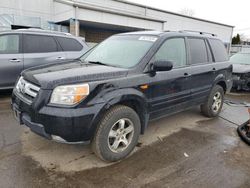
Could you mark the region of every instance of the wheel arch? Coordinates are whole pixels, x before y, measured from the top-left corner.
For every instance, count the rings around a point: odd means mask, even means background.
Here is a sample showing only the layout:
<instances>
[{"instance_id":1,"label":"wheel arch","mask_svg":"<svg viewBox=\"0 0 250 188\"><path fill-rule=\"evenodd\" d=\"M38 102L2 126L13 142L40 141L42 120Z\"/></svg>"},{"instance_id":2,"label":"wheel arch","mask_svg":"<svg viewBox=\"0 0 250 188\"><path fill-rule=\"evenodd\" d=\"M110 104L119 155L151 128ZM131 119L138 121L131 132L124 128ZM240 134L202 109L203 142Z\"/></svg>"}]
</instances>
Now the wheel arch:
<instances>
[{"instance_id":1,"label":"wheel arch","mask_svg":"<svg viewBox=\"0 0 250 188\"><path fill-rule=\"evenodd\" d=\"M227 88L226 79L224 75L223 74L219 74L215 79L214 85L218 85L222 87L224 91L225 94L227 90Z\"/></svg>"},{"instance_id":2,"label":"wheel arch","mask_svg":"<svg viewBox=\"0 0 250 188\"><path fill-rule=\"evenodd\" d=\"M107 110L115 106L116 105L122 105L127 106L133 109L138 115L140 119L141 125L141 134L143 134L148 124L149 118L148 107L148 103L144 95L144 94L137 90L133 89L123 89L121 90L116 90L113 94L109 93L107 96L103 96L103 99L106 101L104 106L103 107L96 116L92 124L91 133L95 133L98 127L98 123L100 122L104 115ZM126 91L127 93L124 92Z\"/></svg>"}]
</instances>

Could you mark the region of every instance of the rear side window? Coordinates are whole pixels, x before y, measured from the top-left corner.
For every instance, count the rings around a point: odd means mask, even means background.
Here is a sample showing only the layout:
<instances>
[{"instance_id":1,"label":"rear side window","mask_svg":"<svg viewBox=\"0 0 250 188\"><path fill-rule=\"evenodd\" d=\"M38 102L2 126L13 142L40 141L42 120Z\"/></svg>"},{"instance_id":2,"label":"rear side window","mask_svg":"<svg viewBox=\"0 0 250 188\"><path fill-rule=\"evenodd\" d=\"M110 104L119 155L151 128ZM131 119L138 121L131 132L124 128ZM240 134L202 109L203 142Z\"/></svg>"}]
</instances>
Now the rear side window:
<instances>
[{"instance_id":1,"label":"rear side window","mask_svg":"<svg viewBox=\"0 0 250 188\"><path fill-rule=\"evenodd\" d=\"M14 54L19 53L19 35L4 35L0 36L0 54Z\"/></svg>"},{"instance_id":2,"label":"rear side window","mask_svg":"<svg viewBox=\"0 0 250 188\"><path fill-rule=\"evenodd\" d=\"M222 42L220 40L216 39L209 39L209 43L210 43L213 54L216 62L219 62L228 61L229 57L228 59L228 55L226 49L226 48Z\"/></svg>"},{"instance_id":3,"label":"rear side window","mask_svg":"<svg viewBox=\"0 0 250 188\"><path fill-rule=\"evenodd\" d=\"M57 39L61 46L64 52L65 51L81 51L83 47L78 41L72 38L57 37Z\"/></svg>"},{"instance_id":4,"label":"rear side window","mask_svg":"<svg viewBox=\"0 0 250 188\"><path fill-rule=\"evenodd\" d=\"M206 45L204 39L194 38L189 38L188 40L189 44L191 63L192 64L199 64L208 62L208 58Z\"/></svg>"},{"instance_id":5,"label":"rear side window","mask_svg":"<svg viewBox=\"0 0 250 188\"><path fill-rule=\"evenodd\" d=\"M174 67L181 67L186 65L186 51L185 42L184 38L173 38L165 41L158 51L156 53L154 57L154 61L161 60L171 61L174 63Z\"/></svg>"},{"instance_id":6,"label":"rear side window","mask_svg":"<svg viewBox=\"0 0 250 188\"><path fill-rule=\"evenodd\" d=\"M41 53L54 52L58 51L58 47L56 42L54 38L52 36L38 35L29 35L25 34L24 37L24 46L23 44L24 49L24 53Z\"/></svg>"}]
</instances>

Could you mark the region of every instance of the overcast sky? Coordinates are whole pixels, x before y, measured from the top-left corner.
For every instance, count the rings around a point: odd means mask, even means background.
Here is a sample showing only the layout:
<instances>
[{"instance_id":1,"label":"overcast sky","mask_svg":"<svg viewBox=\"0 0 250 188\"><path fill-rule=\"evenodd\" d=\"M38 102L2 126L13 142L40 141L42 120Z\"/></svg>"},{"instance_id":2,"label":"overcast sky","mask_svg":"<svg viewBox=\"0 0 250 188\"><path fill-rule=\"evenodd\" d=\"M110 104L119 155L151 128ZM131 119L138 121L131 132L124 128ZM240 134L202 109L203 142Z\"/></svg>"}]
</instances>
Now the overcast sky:
<instances>
[{"instance_id":1,"label":"overcast sky","mask_svg":"<svg viewBox=\"0 0 250 188\"><path fill-rule=\"evenodd\" d=\"M180 13L184 9L191 9L194 13L193 17L201 18L213 21L231 25L235 26L234 31L236 33L244 34L248 38L250 38L250 1L248 0L227 1L223 0L208 0L204 1L192 0L172 0L174 1L166 0L129 0L129 1L146 5L162 9L169 11Z\"/></svg>"}]
</instances>

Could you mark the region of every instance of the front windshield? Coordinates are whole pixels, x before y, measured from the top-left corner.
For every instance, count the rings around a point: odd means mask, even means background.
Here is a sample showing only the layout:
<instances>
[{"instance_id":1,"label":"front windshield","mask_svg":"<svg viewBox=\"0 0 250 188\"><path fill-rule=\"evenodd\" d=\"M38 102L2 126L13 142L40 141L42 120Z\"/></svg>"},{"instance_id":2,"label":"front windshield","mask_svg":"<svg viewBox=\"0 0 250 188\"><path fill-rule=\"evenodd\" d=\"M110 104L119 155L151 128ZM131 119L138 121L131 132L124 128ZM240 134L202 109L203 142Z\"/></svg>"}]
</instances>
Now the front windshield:
<instances>
[{"instance_id":1,"label":"front windshield","mask_svg":"<svg viewBox=\"0 0 250 188\"><path fill-rule=\"evenodd\" d=\"M157 37L153 36L149 36L127 35L122 35L120 36L113 36L104 41L97 46L92 50L81 57L81 60L87 62L93 62L111 66L126 68L129 68L134 66L139 63L139 62L142 58L148 51L153 44L157 39Z\"/></svg>"},{"instance_id":2,"label":"front windshield","mask_svg":"<svg viewBox=\"0 0 250 188\"><path fill-rule=\"evenodd\" d=\"M230 62L234 64L249 64L250 66L250 53L239 53L234 55L230 58Z\"/></svg>"}]
</instances>

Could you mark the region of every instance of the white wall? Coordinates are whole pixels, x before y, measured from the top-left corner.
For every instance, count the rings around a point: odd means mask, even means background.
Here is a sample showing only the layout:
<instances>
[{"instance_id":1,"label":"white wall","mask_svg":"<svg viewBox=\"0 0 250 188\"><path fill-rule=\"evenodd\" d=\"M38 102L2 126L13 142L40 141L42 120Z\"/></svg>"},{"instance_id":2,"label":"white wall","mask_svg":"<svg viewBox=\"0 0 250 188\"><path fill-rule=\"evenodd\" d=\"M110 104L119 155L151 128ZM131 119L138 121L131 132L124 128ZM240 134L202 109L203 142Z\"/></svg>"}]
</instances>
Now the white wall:
<instances>
[{"instance_id":1,"label":"white wall","mask_svg":"<svg viewBox=\"0 0 250 188\"><path fill-rule=\"evenodd\" d=\"M232 34L232 27L214 23L189 18L168 13L168 12L153 9L122 2L118 0L77 0L73 1L67 0L66 3L61 3L65 0L2 0L0 4L0 14L13 14L23 16L40 17L44 20L58 22L74 18L85 21L130 27L145 29L166 30L194 30L214 33L225 42L230 42ZM73 4L74 3L77 5L84 5L79 7L77 11Z\"/></svg>"},{"instance_id":2,"label":"white wall","mask_svg":"<svg viewBox=\"0 0 250 188\"><path fill-rule=\"evenodd\" d=\"M167 21L164 25L164 30L190 30L206 32L212 33L217 35L220 39L224 41L224 42L231 43L232 31L233 28L213 23L207 22L202 21L179 16L165 13L165 14L160 15L165 18ZM155 11L150 11L149 14L151 14L151 12L157 12ZM160 14L159 11L158 13L154 13L156 14Z\"/></svg>"},{"instance_id":3,"label":"white wall","mask_svg":"<svg viewBox=\"0 0 250 188\"><path fill-rule=\"evenodd\" d=\"M104 10L108 9L114 12L108 13L104 11L91 10L85 7L80 7L76 13L74 9L70 12L69 11L64 14L55 17L55 20L60 20L64 19L68 16L76 14L79 20L83 20L87 21L96 22L119 25L123 26L140 28L144 29L167 30L191 30L207 32L216 34L221 39L225 42L230 43L232 35L232 27L221 24L214 23L197 19L190 18L169 13L165 11L156 10L152 8L133 5L134 4L128 4L120 1L108 0L78 0L76 4L81 5L86 5L90 7L101 8ZM119 15L120 13L153 19L155 19L155 21L145 19L141 18L134 18L129 16L125 16ZM71 6L66 6L68 10ZM58 12L57 8L54 9Z\"/></svg>"},{"instance_id":4,"label":"white wall","mask_svg":"<svg viewBox=\"0 0 250 188\"><path fill-rule=\"evenodd\" d=\"M1 0L0 5L0 14L13 14L22 16L41 17L48 20L52 20L53 18L53 4L54 4L53 0Z\"/></svg>"}]
</instances>

